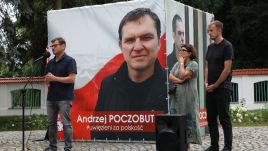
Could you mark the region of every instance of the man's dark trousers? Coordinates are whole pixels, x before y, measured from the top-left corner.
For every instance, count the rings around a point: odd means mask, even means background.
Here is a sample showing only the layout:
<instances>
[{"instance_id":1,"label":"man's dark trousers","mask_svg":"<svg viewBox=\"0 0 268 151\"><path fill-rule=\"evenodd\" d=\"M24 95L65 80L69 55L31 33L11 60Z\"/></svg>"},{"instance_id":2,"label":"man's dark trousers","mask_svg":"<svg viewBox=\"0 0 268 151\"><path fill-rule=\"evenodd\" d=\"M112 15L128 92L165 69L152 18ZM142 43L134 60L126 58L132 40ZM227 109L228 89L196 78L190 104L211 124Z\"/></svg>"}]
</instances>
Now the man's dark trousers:
<instances>
[{"instance_id":1,"label":"man's dark trousers","mask_svg":"<svg viewBox=\"0 0 268 151\"><path fill-rule=\"evenodd\" d=\"M231 91L228 89L224 88L220 88L218 89L217 89L212 92L207 92L206 101L207 115L208 119L208 123L211 140L211 146L217 148L219 148L219 134L217 118L219 115L219 121L222 126L224 134L224 145L227 147L231 148L232 146L232 125L229 111L230 101L230 95Z\"/></svg>"}]
</instances>

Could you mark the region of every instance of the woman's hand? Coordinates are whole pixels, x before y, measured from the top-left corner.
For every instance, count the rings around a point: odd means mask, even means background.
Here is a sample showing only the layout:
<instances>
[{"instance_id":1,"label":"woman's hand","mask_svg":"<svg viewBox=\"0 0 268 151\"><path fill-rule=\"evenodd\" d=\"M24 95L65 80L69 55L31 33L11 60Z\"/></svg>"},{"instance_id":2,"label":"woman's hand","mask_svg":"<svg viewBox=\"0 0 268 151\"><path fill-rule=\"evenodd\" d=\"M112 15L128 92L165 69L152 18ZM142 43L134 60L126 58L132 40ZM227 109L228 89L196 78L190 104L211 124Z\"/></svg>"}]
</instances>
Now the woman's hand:
<instances>
[{"instance_id":1,"label":"woman's hand","mask_svg":"<svg viewBox=\"0 0 268 151\"><path fill-rule=\"evenodd\" d=\"M185 59L185 58L180 55L179 57L179 61L180 63L184 63Z\"/></svg>"}]
</instances>

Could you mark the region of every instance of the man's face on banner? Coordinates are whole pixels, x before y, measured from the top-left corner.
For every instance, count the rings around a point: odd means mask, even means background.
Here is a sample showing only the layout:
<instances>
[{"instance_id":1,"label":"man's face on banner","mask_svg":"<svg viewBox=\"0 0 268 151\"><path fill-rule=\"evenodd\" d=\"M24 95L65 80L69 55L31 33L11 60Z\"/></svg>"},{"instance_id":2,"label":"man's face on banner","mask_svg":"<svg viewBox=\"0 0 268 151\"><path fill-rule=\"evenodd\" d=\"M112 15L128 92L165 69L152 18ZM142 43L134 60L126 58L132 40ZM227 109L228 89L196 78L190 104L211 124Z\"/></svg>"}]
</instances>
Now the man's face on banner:
<instances>
[{"instance_id":1,"label":"man's face on banner","mask_svg":"<svg viewBox=\"0 0 268 151\"><path fill-rule=\"evenodd\" d=\"M124 56L126 62L127 62L129 70L142 71L148 69L153 66L155 61L157 57L158 50L160 47L160 41L158 37L157 36L157 31L153 20L150 16L146 15L142 17L135 21L130 21L125 24L122 29L122 39L119 43L119 45Z\"/></svg>"},{"instance_id":2,"label":"man's face on banner","mask_svg":"<svg viewBox=\"0 0 268 151\"><path fill-rule=\"evenodd\" d=\"M184 42L184 26L182 22L183 21L177 20L176 23L176 29L174 33L173 31L173 38L175 45L175 47L177 51L180 50L181 44L185 43Z\"/></svg>"}]
</instances>

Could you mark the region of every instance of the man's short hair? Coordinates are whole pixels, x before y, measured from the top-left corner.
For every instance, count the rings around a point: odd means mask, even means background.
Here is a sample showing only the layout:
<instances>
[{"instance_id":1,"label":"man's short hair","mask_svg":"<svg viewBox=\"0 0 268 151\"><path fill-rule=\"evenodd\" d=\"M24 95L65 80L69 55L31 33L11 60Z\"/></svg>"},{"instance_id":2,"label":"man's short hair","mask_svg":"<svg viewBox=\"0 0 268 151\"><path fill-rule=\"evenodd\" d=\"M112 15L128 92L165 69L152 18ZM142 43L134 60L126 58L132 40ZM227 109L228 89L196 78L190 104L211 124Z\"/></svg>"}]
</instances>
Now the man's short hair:
<instances>
[{"instance_id":1,"label":"man's short hair","mask_svg":"<svg viewBox=\"0 0 268 151\"><path fill-rule=\"evenodd\" d=\"M209 24L209 26L214 25L217 27L215 28L221 29L223 32L223 23L221 21L217 20L214 21Z\"/></svg>"},{"instance_id":2,"label":"man's short hair","mask_svg":"<svg viewBox=\"0 0 268 151\"><path fill-rule=\"evenodd\" d=\"M125 24L130 21L135 21L146 15L149 15L153 20L155 24L155 27L157 31L157 35L159 39L160 38L161 30L161 26L159 17L153 12L148 8L139 8L135 9L127 13L123 18L120 23L118 31L119 35L119 39L121 42L122 38L122 29Z\"/></svg>"},{"instance_id":3,"label":"man's short hair","mask_svg":"<svg viewBox=\"0 0 268 151\"><path fill-rule=\"evenodd\" d=\"M175 14L172 21L172 31L175 32L176 32L176 23L177 21L182 22L182 18L177 14Z\"/></svg>"},{"instance_id":4,"label":"man's short hair","mask_svg":"<svg viewBox=\"0 0 268 151\"><path fill-rule=\"evenodd\" d=\"M61 44L67 45L66 44L65 40L61 37L55 37L57 38L53 38L51 41L51 43L55 43L53 42L58 41L60 45Z\"/></svg>"}]
</instances>

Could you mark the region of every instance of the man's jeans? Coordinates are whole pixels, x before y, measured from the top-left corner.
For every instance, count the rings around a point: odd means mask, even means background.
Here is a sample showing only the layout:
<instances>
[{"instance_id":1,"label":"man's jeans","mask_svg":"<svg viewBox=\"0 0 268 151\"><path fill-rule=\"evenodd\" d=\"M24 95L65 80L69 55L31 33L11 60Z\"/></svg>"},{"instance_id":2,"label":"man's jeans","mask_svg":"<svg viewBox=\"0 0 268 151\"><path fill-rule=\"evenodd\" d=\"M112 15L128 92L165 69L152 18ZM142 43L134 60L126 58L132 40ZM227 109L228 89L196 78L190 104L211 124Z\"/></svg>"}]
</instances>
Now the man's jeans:
<instances>
[{"instance_id":1,"label":"man's jeans","mask_svg":"<svg viewBox=\"0 0 268 151\"><path fill-rule=\"evenodd\" d=\"M63 125L64 135L65 148L72 148L72 139L73 131L70 118L70 110L72 106L72 101L64 100L66 101L49 101L48 99L47 104L48 123L49 125L49 133L48 131L49 137L50 147L56 149L57 147L57 140L56 136L57 132L57 121L58 113L60 113Z\"/></svg>"}]
</instances>

